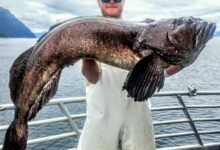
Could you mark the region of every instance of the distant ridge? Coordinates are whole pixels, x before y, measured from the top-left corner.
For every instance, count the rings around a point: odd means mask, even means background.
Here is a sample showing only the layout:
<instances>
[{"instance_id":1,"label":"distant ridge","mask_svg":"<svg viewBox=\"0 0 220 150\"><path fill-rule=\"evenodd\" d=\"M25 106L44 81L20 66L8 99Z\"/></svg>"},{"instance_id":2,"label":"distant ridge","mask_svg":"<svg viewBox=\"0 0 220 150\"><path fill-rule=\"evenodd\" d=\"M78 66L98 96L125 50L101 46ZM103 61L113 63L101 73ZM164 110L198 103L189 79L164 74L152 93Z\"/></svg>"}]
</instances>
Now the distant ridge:
<instances>
[{"instance_id":1,"label":"distant ridge","mask_svg":"<svg viewBox=\"0 0 220 150\"><path fill-rule=\"evenodd\" d=\"M38 39L39 38L46 33L47 33L47 31L43 31L41 32L35 33L35 35Z\"/></svg>"},{"instance_id":2,"label":"distant ridge","mask_svg":"<svg viewBox=\"0 0 220 150\"><path fill-rule=\"evenodd\" d=\"M220 31L216 31L214 35L216 36L220 36Z\"/></svg>"},{"instance_id":3,"label":"distant ridge","mask_svg":"<svg viewBox=\"0 0 220 150\"><path fill-rule=\"evenodd\" d=\"M12 14L11 13L10 11L2 7L0 7L0 37L4 37L9 38L13 37L14 38L34 38L36 37L35 34L34 35L28 27L27 27Z\"/></svg>"}]
</instances>

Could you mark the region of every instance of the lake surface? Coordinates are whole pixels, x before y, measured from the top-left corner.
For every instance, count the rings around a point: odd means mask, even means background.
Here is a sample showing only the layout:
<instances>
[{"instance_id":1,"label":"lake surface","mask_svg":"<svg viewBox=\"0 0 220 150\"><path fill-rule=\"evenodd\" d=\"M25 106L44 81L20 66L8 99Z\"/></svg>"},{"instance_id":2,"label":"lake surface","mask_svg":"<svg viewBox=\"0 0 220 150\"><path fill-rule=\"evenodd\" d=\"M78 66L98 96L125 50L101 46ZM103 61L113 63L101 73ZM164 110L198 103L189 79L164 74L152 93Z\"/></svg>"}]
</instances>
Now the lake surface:
<instances>
[{"instance_id":1,"label":"lake surface","mask_svg":"<svg viewBox=\"0 0 220 150\"><path fill-rule=\"evenodd\" d=\"M166 79L164 88L160 91L186 91L188 85L193 85L199 90L216 90L220 91L220 37L215 37L209 42L196 62L175 75ZM0 104L11 103L8 85L9 77L9 69L16 57L35 43L37 39L6 39L0 38ZM84 96L85 92L83 82L83 78L80 72L81 66L81 62L74 64L76 65L64 69L60 79L59 88L56 94L55 98L78 96ZM72 130L67 121L52 124L44 125L35 127L31 127L29 133L29 139L31 139L48 135L64 133ZM30 145L27 149L36 150L46 149L51 150L57 149L64 150L68 148L76 147L77 143L77 138L72 137L61 140ZM193 143L197 143L193 135L188 137L174 138L164 138L156 141L157 147L173 146ZM188 123L183 123L178 125L169 125L155 126L155 134L181 132L186 131L184 132L192 131ZM219 97L211 97L203 96L201 97L184 97L185 103L194 105L198 104L211 105L219 104ZM184 114L181 110L176 111L158 112L153 112L152 117L154 121L173 119L179 119L184 118ZM220 110L211 108L205 110L197 109L189 110L193 118L214 118L220 116ZM44 118L49 118L57 116L63 116L62 112L58 109L58 106L51 106L49 107L44 107L37 116L36 120ZM154 97L152 100L152 107L167 106L177 106L179 105L176 99L172 98L162 98ZM199 131L207 130L220 130L220 121L212 121L214 122L198 123L196 125ZM13 118L14 112L12 111L0 111L0 125L9 124ZM85 103L69 104L67 106L71 113L85 113ZM203 135L201 138L208 142L220 141L220 134L212 135ZM76 121L77 125L80 129L83 127L84 119L77 119ZM0 146L3 142L3 139L5 132L0 132Z\"/></svg>"}]
</instances>

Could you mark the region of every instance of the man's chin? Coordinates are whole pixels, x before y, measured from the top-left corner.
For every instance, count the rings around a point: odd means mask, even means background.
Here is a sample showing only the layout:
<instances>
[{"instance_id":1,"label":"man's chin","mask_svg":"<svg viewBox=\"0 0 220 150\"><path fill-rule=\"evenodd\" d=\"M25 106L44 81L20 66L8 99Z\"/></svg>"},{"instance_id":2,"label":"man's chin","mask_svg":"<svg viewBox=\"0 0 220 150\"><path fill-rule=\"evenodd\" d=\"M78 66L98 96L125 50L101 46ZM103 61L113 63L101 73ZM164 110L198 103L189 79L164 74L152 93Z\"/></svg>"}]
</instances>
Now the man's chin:
<instances>
[{"instance_id":1,"label":"man's chin","mask_svg":"<svg viewBox=\"0 0 220 150\"><path fill-rule=\"evenodd\" d=\"M120 16L120 14L118 10L111 10L113 9L106 11L105 15L107 16L116 17Z\"/></svg>"}]
</instances>

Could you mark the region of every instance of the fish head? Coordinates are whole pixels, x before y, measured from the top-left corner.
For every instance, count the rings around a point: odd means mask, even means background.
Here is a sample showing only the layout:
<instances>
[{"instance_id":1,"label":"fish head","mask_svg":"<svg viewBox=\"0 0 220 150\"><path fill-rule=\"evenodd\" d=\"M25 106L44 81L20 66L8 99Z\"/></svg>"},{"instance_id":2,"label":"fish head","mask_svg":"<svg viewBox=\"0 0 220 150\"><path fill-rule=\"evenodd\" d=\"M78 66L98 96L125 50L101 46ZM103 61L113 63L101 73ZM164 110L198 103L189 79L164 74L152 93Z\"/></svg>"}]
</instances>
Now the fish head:
<instances>
[{"instance_id":1,"label":"fish head","mask_svg":"<svg viewBox=\"0 0 220 150\"><path fill-rule=\"evenodd\" d=\"M181 18L161 20L152 22L145 26L139 34L137 38L137 45L143 48L151 49L160 56L166 61L171 64L179 64L183 66L186 66L192 63L198 56L207 43L213 36L216 28L216 24L211 22L206 21L198 18L188 17L181 17Z\"/></svg>"}]
</instances>

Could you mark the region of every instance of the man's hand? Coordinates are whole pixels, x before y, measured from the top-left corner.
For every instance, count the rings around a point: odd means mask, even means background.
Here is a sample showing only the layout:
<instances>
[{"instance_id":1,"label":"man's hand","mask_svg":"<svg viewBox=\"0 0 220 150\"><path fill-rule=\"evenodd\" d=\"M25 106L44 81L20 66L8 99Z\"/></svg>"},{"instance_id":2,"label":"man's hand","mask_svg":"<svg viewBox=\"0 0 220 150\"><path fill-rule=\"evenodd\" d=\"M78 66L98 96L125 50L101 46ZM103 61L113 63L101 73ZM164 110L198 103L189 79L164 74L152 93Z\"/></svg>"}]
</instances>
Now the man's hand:
<instances>
[{"instance_id":1,"label":"man's hand","mask_svg":"<svg viewBox=\"0 0 220 150\"><path fill-rule=\"evenodd\" d=\"M184 68L180 65L170 65L168 68L164 69L165 78L166 77L168 77L178 72ZM141 57L145 57L153 53L151 50L141 49L139 49L139 52L137 54Z\"/></svg>"},{"instance_id":2,"label":"man's hand","mask_svg":"<svg viewBox=\"0 0 220 150\"><path fill-rule=\"evenodd\" d=\"M94 84L97 83L100 77L100 62L97 61L93 59L83 59L82 62L82 67L81 71L82 73L89 82Z\"/></svg>"},{"instance_id":3,"label":"man's hand","mask_svg":"<svg viewBox=\"0 0 220 150\"><path fill-rule=\"evenodd\" d=\"M165 76L166 77L168 77L178 72L184 68L180 65L170 65L169 67L164 70Z\"/></svg>"}]
</instances>

